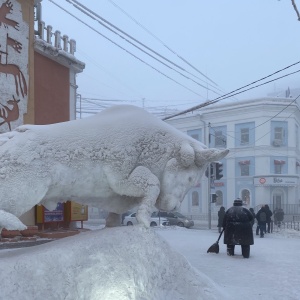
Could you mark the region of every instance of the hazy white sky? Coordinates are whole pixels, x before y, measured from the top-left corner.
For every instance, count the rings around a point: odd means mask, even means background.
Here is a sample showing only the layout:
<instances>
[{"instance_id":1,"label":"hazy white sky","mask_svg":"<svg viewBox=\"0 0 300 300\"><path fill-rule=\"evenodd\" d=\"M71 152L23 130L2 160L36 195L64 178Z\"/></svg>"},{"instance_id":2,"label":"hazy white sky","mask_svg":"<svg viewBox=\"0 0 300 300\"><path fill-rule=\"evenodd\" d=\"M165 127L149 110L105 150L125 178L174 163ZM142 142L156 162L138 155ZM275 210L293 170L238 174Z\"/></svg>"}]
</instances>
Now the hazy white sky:
<instances>
[{"instance_id":1,"label":"hazy white sky","mask_svg":"<svg viewBox=\"0 0 300 300\"><path fill-rule=\"evenodd\" d=\"M79 2L98 15L190 73L181 70L160 58L158 58L183 74L183 76L153 59L130 44L75 8L68 1L42 0L42 18L47 25L52 25L54 30L58 30L77 41L76 57L86 63L86 69L77 77L78 92L84 98L94 98L108 100L123 100L128 103L140 106L144 103L146 107L155 106L166 106L179 109L189 108L209 99L214 99L220 95L234 90L299 61L300 57L300 25L290 0L279 1L243 0L218 1L204 0L200 1L158 0L145 1L135 0L87 0ZM300 72L235 97L240 99L264 96L271 92L299 87ZM83 24L52 3L58 4L93 28L150 65L145 64ZM218 85L214 84L177 57L182 57ZM268 79L272 79L300 69L299 64ZM216 92L208 91L198 84L205 85ZM152 68L155 68L167 76L162 75ZM168 46L175 54L168 50L164 45ZM300 10L300 0L296 2ZM107 103L100 100L99 105Z\"/></svg>"}]
</instances>

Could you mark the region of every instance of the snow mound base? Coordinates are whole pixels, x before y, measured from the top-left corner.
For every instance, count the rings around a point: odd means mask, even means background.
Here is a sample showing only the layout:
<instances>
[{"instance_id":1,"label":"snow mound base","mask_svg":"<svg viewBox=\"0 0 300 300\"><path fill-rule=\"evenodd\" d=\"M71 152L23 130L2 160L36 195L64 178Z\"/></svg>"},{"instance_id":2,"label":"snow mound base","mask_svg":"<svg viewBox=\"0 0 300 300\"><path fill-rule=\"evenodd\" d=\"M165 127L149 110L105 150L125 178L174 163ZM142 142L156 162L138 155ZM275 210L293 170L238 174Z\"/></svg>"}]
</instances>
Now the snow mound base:
<instances>
[{"instance_id":1,"label":"snow mound base","mask_svg":"<svg viewBox=\"0 0 300 300\"><path fill-rule=\"evenodd\" d=\"M79 235L66 238L30 248L0 253L1 269L0 278L2 287L0 299L9 299L13 300L54 299L76 300L82 299L97 300L95 299L108 300L116 299L121 300L168 300L227 299L219 287L207 277L194 269L183 256L172 250L170 246L157 234L153 228L147 229L141 226L125 227L108 228L83 233Z\"/></svg>"}]
</instances>

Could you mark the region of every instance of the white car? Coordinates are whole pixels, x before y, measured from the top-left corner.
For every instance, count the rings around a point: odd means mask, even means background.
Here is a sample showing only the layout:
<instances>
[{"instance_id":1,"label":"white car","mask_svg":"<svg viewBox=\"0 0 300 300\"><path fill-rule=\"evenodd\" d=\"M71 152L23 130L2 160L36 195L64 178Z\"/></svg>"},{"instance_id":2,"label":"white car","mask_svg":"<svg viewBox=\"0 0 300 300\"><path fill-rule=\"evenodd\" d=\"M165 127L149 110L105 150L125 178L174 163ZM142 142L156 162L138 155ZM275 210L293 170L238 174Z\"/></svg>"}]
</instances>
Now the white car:
<instances>
[{"instance_id":1,"label":"white car","mask_svg":"<svg viewBox=\"0 0 300 300\"><path fill-rule=\"evenodd\" d=\"M165 218L161 217L160 218L156 216L151 216L150 221L150 225L151 227L156 226L162 225L165 226L169 225L169 221ZM136 218L136 213L132 213L126 216L125 217L123 221L123 225L129 226L133 225L138 224L138 222Z\"/></svg>"}]
</instances>

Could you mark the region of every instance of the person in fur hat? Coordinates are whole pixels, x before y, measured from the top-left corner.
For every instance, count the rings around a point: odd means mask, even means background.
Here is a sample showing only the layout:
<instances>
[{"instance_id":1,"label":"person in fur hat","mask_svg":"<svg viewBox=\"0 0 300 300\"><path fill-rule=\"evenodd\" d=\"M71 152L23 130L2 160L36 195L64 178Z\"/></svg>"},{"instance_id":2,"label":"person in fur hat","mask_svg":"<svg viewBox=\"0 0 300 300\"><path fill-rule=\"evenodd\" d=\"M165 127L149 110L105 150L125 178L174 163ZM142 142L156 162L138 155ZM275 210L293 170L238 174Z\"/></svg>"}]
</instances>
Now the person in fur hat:
<instances>
[{"instance_id":1,"label":"person in fur hat","mask_svg":"<svg viewBox=\"0 0 300 300\"><path fill-rule=\"evenodd\" d=\"M233 206L226 211L223 222L224 234L224 242L227 246L227 255L232 256L234 255L235 245L241 245L242 254L244 258L250 258L250 245L254 245L254 241L252 228L253 216L251 212L247 208L243 207L243 203L241 199L237 198L238 199L234 200Z\"/></svg>"}]
</instances>

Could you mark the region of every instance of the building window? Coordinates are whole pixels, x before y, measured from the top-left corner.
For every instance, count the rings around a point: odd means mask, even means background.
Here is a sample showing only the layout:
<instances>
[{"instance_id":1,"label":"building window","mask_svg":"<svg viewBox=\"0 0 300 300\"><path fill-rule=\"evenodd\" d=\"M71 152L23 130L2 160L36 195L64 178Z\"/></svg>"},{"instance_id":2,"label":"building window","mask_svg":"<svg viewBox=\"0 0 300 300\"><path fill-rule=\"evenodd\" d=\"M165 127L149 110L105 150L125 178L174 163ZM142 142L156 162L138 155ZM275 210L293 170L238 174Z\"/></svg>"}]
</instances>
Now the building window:
<instances>
[{"instance_id":1,"label":"building window","mask_svg":"<svg viewBox=\"0 0 300 300\"><path fill-rule=\"evenodd\" d=\"M276 174L282 174L282 166L280 165L275 165L274 172Z\"/></svg>"},{"instance_id":2,"label":"building window","mask_svg":"<svg viewBox=\"0 0 300 300\"><path fill-rule=\"evenodd\" d=\"M241 176L249 176L250 174L250 170L249 165L241 165Z\"/></svg>"},{"instance_id":3,"label":"building window","mask_svg":"<svg viewBox=\"0 0 300 300\"><path fill-rule=\"evenodd\" d=\"M273 146L279 147L283 145L284 137L284 131L283 127L275 127L274 130L274 135Z\"/></svg>"},{"instance_id":4,"label":"building window","mask_svg":"<svg viewBox=\"0 0 300 300\"><path fill-rule=\"evenodd\" d=\"M190 136L194 139L201 142L202 141L201 136L202 138L202 133L201 129L195 129L193 130L189 130L188 129L187 134Z\"/></svg>"},{"instance_id":5,"label":"building window","mask_svg":"<svg viewBox=\"0 0 300 300\"><path fill-rule=\"evenodd\" d=\"M249 206L250 204L250 191L248 189L244 189L243 191L242 189L242 197L243 205L245 205Z\"/></svg>"},{"instance_id":6,"label":"building window","mask_svg":"<svg viewBox=\"0 0 300 300\"><path fill-rule=\"evenodd\" d=\"M283 164L284 166L285 162L284 160L276 160L275 158L274 163L274 173L277 174L282 174Z\"/></svg>"},{"instance_id":7,"label":"building window","mask_svg":"<svg viewBox=\"0 0 300 300\"><path fill-rule=\"evenodd\" d=\"M218 147L222 147L226 146L226 140L222 133L222 131L215 131L215 146Z\"/></svg>"},{"instance_id":8,"label":"building window","mask_svg":"<svg viewBox=\"0 0 300 300\"><path fill-rule=\"evenodd\" d=\"M235 124L235 146L238 147L247 147L255 144L255 122L248 122L244 123L241 123Z\"/></svg>"},{"instance_id":9,"label":"building window","mask_svg":"<svg viewBox=\"0 0 300 300\"><path fill-rule=\"evenodd\" d=\"M272 121L271 124L271 132L272 130L271 139L271 144L275 147L287 146L288 144L288 138L287 140L288 134L288 123L284 121Z\"/></svg>"},{"instance_id":10,"label":"building window","mask_svg":"<svg viewBox=\"0 0 300 300\"><path fill-rule=\"evenodd\" d=\"M241 145L244 145L249 144L249 128L241 128L240 133L240 135Z\"/></svg>"},{"instance_id":11,"label":"building window","mask_svg":"<svg viewBox=\"0 0 300 300\"><path fill-rule=\"evenodd\" d=\"M281 140L282 142L283 138L283 128L281 127L275 127L274 132L274 138L277 140Z\"/></svg>"},{"instance_id":12,"label":"building window","mask_svg":"<svg viewBox=\"0 0 300 300\"><path fill-rule=\"evenodd\" d=\"M243 160L245 161L240 161L239 164L240 166L241 176L250 176L250 160Z\"/></svg>"},{"instance_id":13,"label":"building window","mask_svg":"<svg viewBox=\"0 0 300 300\"><path fill-rule=\"evenodd\" d=\"M197 191L193 191L192 194L192 206L199 206L199 195Z\"/></svg>"}]
</instances>

